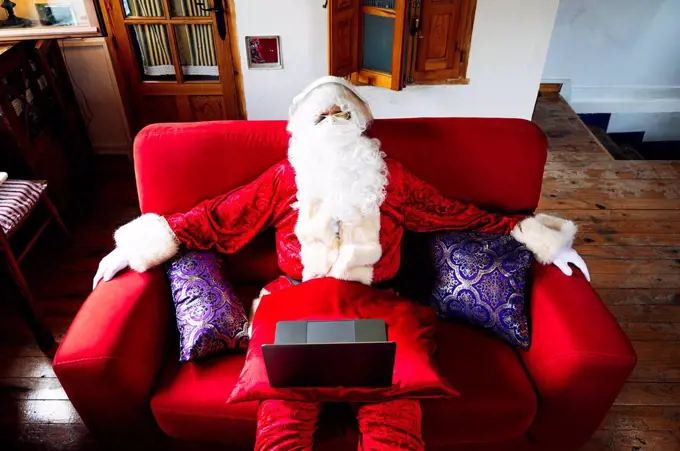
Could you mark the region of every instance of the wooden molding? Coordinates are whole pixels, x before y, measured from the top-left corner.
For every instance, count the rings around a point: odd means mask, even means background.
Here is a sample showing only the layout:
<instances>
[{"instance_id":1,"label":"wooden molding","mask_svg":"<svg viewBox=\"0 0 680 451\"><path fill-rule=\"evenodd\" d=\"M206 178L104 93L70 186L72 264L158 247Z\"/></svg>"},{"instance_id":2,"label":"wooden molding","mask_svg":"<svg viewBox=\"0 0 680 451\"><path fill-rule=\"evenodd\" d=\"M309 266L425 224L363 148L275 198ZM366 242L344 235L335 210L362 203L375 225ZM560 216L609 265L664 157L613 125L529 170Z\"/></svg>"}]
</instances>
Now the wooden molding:
<instances>
[{"instance_id":1,"label":"wooden molding","mask_svg":"<svg viewBox=\"0 0 680 451\"><path fill-rule=\"evenodd\" d=\"M411 86L424 85L466 85L470 84L470 78L454 78L456 79L434 80L424 80L416 82L410 84Z\"/></svg>"},{"instance_id":2,"label":"wooden molding","mask_svg":"<svg viewBox=\"0 0 680 451\"><path fill-rule=\"evenodd\" d=\"M241 65L241 61L239 45L239 40L237 35L236 16L236 12L234 0L227 0L227 18L228 32L230 36L231 54L235 79L237 98L240 111L240 118L243 120L247 120L247 109L244 90L243 73Z\"/></svg>"},{"instance_id":3,"label":"wooden molding","mask_svg":"<svg viewBox=\"0 0 680 451\"><path fill-rule=\"evenodd\" d=\"M352 80L355 84L359 85L374 86L390 89L392 85L392 75L384 73L370 70L366 69L362 69L357 73L352 74Z\"/></svg>"},{"instance_id":4,"label":"wooden molding","mask_svg":"<svg viewBox=\"0 0 680 451\"><path fill-rule=\"evenodd\" d=\"M467 78L468 65L470 58L472 35L475 21L477 4L477 0L471 0L468 6L469 10L465 15L466 20L465 27L463 31L462 46L462 50L466 53L462 61L461 61L460 76L464 83L456 83L459 84L469 84L469 78Z\"/></svg>"},{"instance_id":5,"label":"wooden molding","mask_svg":"<svg viewBox=\"0 0 680 451\"><path fill-rule=\"evenodd\" d=\"M369 14L392 19L396 18L396 11L388 9L370 6L363 6L362 10L364 14Z\"/></svg>"},{"instance_id":6,"label":"wooden molding","mask_svg":"<svg viewBox=\"0 0 680 451\"><path fill-rule=\"evenodd\" d=\"M549 97L558 97L563 85L562 83L541 83L539 88L539 92L542 96Z\"/></svg>"}]
</instances>

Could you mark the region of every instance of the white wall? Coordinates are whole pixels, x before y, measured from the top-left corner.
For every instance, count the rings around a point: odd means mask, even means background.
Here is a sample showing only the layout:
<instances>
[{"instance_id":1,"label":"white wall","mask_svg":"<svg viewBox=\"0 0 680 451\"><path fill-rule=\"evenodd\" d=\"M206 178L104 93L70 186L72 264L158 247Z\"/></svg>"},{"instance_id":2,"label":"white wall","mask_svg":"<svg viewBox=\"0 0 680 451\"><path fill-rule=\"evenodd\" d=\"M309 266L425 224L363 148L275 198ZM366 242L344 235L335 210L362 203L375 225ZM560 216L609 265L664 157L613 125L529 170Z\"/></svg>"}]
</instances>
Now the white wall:
<instances>
[{"instance_id":1,"label":"white wall","mask_svg":"<svg viewBox=\"0 0 680 451\"><path fill-rule=\"evenodd\" d=\"M655 141L680 141L680 112L676 113L612 113L607 131L609 133L636 132L645 132L644 141L648 142Z\"/></svg>"},{"instance_id":2,"label":"white wall","mask_svg":"<svg viewBox=\"0 0 680 451\"><path fill-rule=\"evenodd\" d=\"M327 74L328 57L327 26L326 10L322 8L324 0L235 0L235 11L248 119L285 119L292 98L315 78ZM283 69L277 70L260 69L252 70L248 68L245 36L263 36L265 35L279 35L281 40Z\"/></svg>"},{"instance_id":3,"label":"white wall","mask_svg":"<svg viewBox=\"0 0 680 451\"><path fill-rule=\"evenodd\" d=\"M574 86L600 87L611 86L680 86L680 53L677 46L680 41L680 2L676 0L597 0L564 0L560 3L545 69L544 78L569 78Z\"/></svg>"},{"instance_id":4,"label":"white wall","mask_svg":"<svg viewBox=\"0 0 680 451\"><path fill-rule=\"evenodd\" d=\"M680 52L678 48L680 41L680 0L563 0L560 4L543 76L543 80L566 80L570 86L566 96L578 113L613 113L612 123L618 131L644 131L644 127L652 127L654 136L660 137L659 124L666 123L670 134L670 125L678 121L668 119L680 111ZM632 130L622 130L630 126Z\"/></svg>"},{"instance_id":5,"label":"white wall","mask_svg":"<svg viewBox=\"0 0 680 451\"><path fill-rule=\"evenodd\" d=\"M559 0L479 0L472 39L468 76L471 80L470 85L409 87L399 93L380 88L365 87L360 89L369 102L377 117L457 116L510 117L531 118L536 98ZM309 81L327 74L328 55L326 10L322 8L324 0L235 0L237 29L248 114L249 119L285 119L290 101ZM277 34L281 36L284 70L248 70L244 36Z\"/></svg>"}]
</instances>

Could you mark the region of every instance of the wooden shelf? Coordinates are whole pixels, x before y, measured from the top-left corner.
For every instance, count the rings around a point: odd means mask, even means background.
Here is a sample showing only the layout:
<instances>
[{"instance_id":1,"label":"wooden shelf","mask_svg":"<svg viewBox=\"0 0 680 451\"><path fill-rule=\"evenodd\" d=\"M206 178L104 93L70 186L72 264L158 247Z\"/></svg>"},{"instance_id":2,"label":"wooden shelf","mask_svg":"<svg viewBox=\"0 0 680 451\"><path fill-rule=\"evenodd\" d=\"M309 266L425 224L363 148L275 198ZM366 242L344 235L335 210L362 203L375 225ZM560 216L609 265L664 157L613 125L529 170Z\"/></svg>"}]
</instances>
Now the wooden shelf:
<instances>
[{"instance_id":1,"label":"wooden shelf","mask_svg":"<svg viewBox=\"0 0 680 451\"><path fill-rule=\"evenodd\" d=\"M70 202L78 185L77 180L84 179L89 165L91 150L85 127L57 41L51 40L24 41L0 47L0 107L4 114L0 126L0 147L16 154L10 157L4 155L0 162L0 170L6 171L14 178L28 178L48 180L52 199L63 210ZM16 161L22 161L18 169Z\"/></svg>"}]
</instances>

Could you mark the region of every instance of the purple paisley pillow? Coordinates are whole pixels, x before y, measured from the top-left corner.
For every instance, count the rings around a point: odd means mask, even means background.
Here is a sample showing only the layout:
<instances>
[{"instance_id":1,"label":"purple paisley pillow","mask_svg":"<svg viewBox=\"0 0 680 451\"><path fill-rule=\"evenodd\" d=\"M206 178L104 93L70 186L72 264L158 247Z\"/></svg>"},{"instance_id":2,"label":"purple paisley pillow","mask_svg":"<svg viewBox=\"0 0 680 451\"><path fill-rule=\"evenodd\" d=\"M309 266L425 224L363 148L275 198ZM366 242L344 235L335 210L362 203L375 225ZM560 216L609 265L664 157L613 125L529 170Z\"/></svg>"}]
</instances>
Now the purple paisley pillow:
<instances>
[{"instance_id":1,"label":"purple paisley pillow","mask_svg":"<svg viewBox=\"0 0 680 451\"><path fill-rule=\"evenodd\" d=\"M233 291L233 286L223 278L223 262L220 255L211 251L186 251L181 253L166 265L166 273L169 280L175 309L177 326L179 333L179 361L184 362L212 356L227 350L243 349L247 347L249 339L247 335L248 320L244 307Z\"/></svg>"},{"instance_id":2,"label":"purple paisley pillow","mask_svg":"<svg viewBox=\"0 0 680 451\"><path fill-rule=\"evenodd\" d=\"M509 236L464 232L441 232L433 235L430 247L431 257L435 272L435 280L430 296L430 304L436 308L440 317L446 319L458 319L472 325L482 327L519 349L528 350L531 341L525 307L525 290L528 271L533 257L526 247Z\"/></svg>"}]
</instances>

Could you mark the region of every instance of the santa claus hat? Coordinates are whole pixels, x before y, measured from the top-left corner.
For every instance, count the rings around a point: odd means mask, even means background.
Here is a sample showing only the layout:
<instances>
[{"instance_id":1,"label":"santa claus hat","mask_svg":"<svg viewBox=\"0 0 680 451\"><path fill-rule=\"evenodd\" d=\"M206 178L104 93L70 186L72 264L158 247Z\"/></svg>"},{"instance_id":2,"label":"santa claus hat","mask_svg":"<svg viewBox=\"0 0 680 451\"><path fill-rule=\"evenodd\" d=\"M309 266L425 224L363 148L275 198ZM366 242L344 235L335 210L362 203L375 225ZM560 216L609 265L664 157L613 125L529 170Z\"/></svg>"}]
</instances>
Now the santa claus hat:
<instances>
[{"instance_id":1,"label":"santa claus hat","mask_svg":"<svg viewBox=\"0 0 680 451\"><path fill-rule=\"evenodd\" d=\"M349 90L360 99L365 103L365 101L354 88L354 86L345 79L340 77L332 76L325 76L316 80L310 84L298 95L293 99L293 107L300 103L304 97L317 88L325 84L339 84L343 86Z\"/></svg>"},{"instance_id":2,"label":"santa claus hat","mask_svg":"<svg viewBox=\"0 0 680 451\"><path fill-rule=\"evenodd\" d=\"M363 104L359 108L363 111L367 121L372 121L373 116L367 102L357 91L353 85L344 78L333 76L325 76L316 80L307 86L301 93L294 97L292 104L289 110L290 116L292 116L294 112L302 101L313 91L321 86L328 84L335 84L343 86L345 88Z\"/></svg>"}]
</instances>

